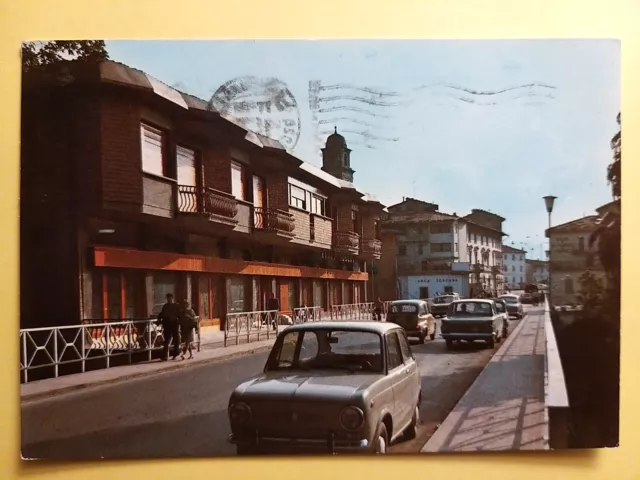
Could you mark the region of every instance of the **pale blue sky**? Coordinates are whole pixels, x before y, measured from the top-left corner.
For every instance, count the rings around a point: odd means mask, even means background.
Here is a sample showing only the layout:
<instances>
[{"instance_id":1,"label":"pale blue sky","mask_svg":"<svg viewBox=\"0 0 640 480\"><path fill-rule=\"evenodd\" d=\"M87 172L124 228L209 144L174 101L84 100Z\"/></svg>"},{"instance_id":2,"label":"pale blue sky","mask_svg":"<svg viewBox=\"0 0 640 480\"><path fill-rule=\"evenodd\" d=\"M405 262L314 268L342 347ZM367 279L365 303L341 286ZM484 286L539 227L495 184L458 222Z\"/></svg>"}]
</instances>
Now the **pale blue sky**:
<instances>
[{"instance_id":1,"label":"pale blue sky","mask_svg":"<svg viewBox=\"0 0 640 480\"><path fill-rule=\"evenodd\" d=\"M111 58L139 69L178 89L208 100L222 84L239 76L276 77L285 83L297 101L301 119L300 137L292 153L307 162L322 166L317 136L337 125L352 149L352 167L356 170L354 182L361 191L370 192L387 205L399 202L404 195L438 203L442 212L464 214L477 207L505 216L504 230L511 236L504 241L530 249L529 258L540 258L547 220L542 197L550 193L558 196L552 223L559 224L589 213L612 198L604 176L612 155L608 143L617 130L615 119L620 107L620 42L612 40L453 41L441 40L409 41L106 41ZM320 105L324 108L346 107L343 111L316 113L321 129L313 120L309 102L309 81L319 81L324 85L350 85L388 94L384 95L343 88L323 93L338 98ZM363 103L354 97L376 100L377 106Z\"/></svg>"}]
</instances>

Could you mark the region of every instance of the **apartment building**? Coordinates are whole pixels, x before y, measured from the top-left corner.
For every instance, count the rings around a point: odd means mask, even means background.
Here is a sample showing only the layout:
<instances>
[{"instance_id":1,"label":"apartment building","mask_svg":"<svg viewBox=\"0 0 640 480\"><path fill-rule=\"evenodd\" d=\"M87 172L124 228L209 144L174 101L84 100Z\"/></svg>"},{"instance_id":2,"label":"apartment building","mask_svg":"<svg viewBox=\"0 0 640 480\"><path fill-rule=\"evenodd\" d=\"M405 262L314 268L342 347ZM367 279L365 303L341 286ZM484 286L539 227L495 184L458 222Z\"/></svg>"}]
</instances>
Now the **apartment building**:
<instances>
[{"instance_id":1,"label":"apartment building","mask_svg":"<svg viewBox=\"0 0 640 480\"><path fill-rule=\"evenodd\" d=\"M493 214L479 210L473 210L471 214L464 217L440 212L438 205L411 198L405 198L402 202L389 207L382 221L382 230L385 235L394 235L397 246L395 263L383 257L384 266L394 264L394 272L387 268L381 271L380 276L398 284L398 297L403 298L428 298L440 293L455 292L465 296L477 295L482 288L487 290L502 283L501 273L491 268L497 261L492 249L500 250L502 230L495 230L494 225L487 221L487 215L490 220L494 220Z\"/></svg>"},{"instance_id":2,"label":"apartment building","mask_svg":"<svg viewBox=\"0 0 640 480\"><path fill-rule=\"evenodd\" d=\"M503 245L503 274L507 288L512 289L523 289L526 282L526 251L522 249L518 249L508 245Z\"/></svg>"},{"instance_id":3,"label":"apartment building","mask_svg":"<svg viewBox=\"0 0 640 480\"><path fill-rule=\"evenodd\" d=\"M158 313L168 293L191 300L205 327L223 328L226 313L264 309L270 294L276 294L284 312L299 306L325 306L365 301L371 262L381 258L379 219L384 205L355 188L347 143L337 131L326 139L322 170L291 155L278 142L246 130L223 118L204 101L171 88L144 73L116 62L108 61L98 64L72 64L66 79L52 78L36 74L24 77L22 104L21 247L21 324L23 328L145 317Z\"/></svg>"}]
</instances>

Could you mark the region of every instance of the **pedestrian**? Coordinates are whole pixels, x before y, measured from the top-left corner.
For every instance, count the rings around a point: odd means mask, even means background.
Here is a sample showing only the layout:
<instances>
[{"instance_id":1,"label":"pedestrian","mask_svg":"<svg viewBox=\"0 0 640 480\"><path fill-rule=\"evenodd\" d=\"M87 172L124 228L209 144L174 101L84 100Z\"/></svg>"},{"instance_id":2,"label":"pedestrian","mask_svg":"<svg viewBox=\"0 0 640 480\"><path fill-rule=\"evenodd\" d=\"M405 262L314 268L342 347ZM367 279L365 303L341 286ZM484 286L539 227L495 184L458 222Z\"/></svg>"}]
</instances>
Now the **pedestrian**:
<instances>
[{"instance_id":1,"label":"pedestrian","mask_svg":"<svg viewBox=\"0 0 640 480\"><path fill-rule=\"evenodd\" d=\"M374 308L374 320L382 321L382 312L384 307L384 303L381 301L380 297L378 297L375 303Z\"/></svg>"},{"instance_id":2,"label":"pedestrian","mask_svg":"<svg viewBox=\"0 0 640 480\"><path fill-rule=\"evenodd\" d=\"M174 354L172 358L174 361L180 352L180 325L182 314L180 305L175 302L173 294L167 292L166 297L167 302L163 306L161 311L158 315L158 324L163 325L163 332L164 340L162 361L168 361L170 344L173 341Z\"/></svg>"},{"instance_id":3,"label":"pedestrian","mask_svg":"<svg viewBox=\"0 0 640 480\"><path fill-rule=\"evenodd\" d=\"M186 352L189 351L189 359L193 359L193 354L192 345L195 340L195 329L197 326L196 314L186 298L183 302L182 315L181 319L180 332L183 345L181 357L184 361Z\"/></svg>"},{"instance_id":4,"label":"pedestrian","mask_svg":"<svg viewBox=\"0 0 640 480\"><path fill-rule=\"evenodd\" d=\"M269 315L275 315L271 322L271 326L275 331L277 328L277 323L279 315L280 307L280 302L276 297L274 293L271 293L270 297L267 302L267 310L269 311ZM272 312L275 311L275 314Z\"/></svg>"}]
</instances>

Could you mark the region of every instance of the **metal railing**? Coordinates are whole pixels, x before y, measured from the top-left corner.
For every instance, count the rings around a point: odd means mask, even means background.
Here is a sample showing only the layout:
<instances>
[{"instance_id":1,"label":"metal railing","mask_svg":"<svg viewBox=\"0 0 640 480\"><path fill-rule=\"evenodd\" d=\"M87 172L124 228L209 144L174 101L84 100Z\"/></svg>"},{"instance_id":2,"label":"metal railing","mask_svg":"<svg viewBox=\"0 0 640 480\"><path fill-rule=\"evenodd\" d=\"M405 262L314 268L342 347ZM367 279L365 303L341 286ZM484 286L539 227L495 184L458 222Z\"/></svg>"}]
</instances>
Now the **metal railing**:
<instances>
[{"instance_id":1,"label":"metal railing","mask_svg":"<svg viewBox=\"0 0 640 480\"><path fill-rule=\"evenodd\" d=\"M254 207L254 228L257 230L262 230L268 232L274 232L290 236L294 236L295 222L293 215L286 211L277 209L272 209L260 207Z\"/></svg>"},{"instance_id":2,"label":"metal railing","mask_svg":"<svg viewBox=\"0 0 640 480\"><path fill-rule=\"evenodd\" d=\"M545 410L548 432L546 436L550 449L556 449L568 448L568 432L569 400L563 368L551 316L549 301L545 298L544 321L545 343L545 393Z\"/></svg>"},{"instance_id":3,"label":"metal railing","mask_svg":"<svg viewBox=\"0 0 640 480\"><path fill-rule=\"evenodd\" d=\"M261 311L241 312L227 313L224 332L224 347L228 346L229 340L235 340L235 345L239 345L240 339L246 339L248 344L254 337L259 341L264 335L268 339L277 336L279 329L279 318L277 309Z\"/></svg>"},{"instance_id":4,"label":"metal railing","mask_svg":"<svg viewBox=\"0 0 640 480\"><path fill-rule=\"evenodd\" d=\"M152 360L154 351L161 349L164 344L163 327L156 324L156 319L127 319L110 323L103 320L84 320L82 325L61 326L26 329L20 329L20 368L22 380L28 384L30 371L46 368L53 368L53 378L59 377L61 365L79 364L81 372L85 373L88 362L103 359L107 368L111 367L111 359L115 357L126 357L128 365L133 363L133 355L146 352L146 360ZM200 324L199 319L195 330L196 348L200 352Z\"/></svg>"},{"instance_id":5,"label":"metal railing","mask_svg":"<svg viewBox=\"0 0 640 480\"><path fill-rule=\"evenodd\" d=\"M178 211L185 213L199 213L209 215L213 215L233 219L237 214L237 202L234 196L230 194L210 188L206 188L201 191L196 186L178 185Z\"/></svg>"},{"instance_id":6,"label":"metal railing","mask_svg":"<svg viewBox=\"0 0 640 480\"><path fill-rule=\"evenodd\" d=\"M374 319L374 303L345 304L332 306L330 310L330 316L331 320L348 321L369 321Z\"/></svg>"},{"instance_id":7,"label":"metal railing","mask_svg":"<svg viewBox=\"0 0 640 480\"><path fill-rule=\"evenodd\" d=\"M293 308L293 324L296 324L312 322L316 322L325 320L330 319L330 315L327 311L326 313L323 308L318 306L312 306L314 307L309 307Z\"/></svg>"}]
</instances>

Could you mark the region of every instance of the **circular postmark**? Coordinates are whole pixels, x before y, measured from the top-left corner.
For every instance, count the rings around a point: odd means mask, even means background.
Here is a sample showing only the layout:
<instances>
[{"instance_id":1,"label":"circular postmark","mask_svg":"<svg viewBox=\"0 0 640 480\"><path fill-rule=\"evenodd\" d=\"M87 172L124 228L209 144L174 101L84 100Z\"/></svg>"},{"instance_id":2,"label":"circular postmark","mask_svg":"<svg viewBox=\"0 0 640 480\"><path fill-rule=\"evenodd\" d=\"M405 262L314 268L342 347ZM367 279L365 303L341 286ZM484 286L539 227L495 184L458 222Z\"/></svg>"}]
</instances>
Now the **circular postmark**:
<instances>
[{"instance_id":1,"label":"circular postmark","mask_svg":"<svg viewBox=\"0 0 640 480\"><path fill-rule=\"evenodd\" d=\"M223 117L249 130L278 141L289 151L295 148L299 139L301 127L300 112L295 98L284 82L276 78L262 78L251 76L245 76L230 80L218 88L210 100L210 106L217 110Z\"/></svg>"}]
</instances>

